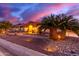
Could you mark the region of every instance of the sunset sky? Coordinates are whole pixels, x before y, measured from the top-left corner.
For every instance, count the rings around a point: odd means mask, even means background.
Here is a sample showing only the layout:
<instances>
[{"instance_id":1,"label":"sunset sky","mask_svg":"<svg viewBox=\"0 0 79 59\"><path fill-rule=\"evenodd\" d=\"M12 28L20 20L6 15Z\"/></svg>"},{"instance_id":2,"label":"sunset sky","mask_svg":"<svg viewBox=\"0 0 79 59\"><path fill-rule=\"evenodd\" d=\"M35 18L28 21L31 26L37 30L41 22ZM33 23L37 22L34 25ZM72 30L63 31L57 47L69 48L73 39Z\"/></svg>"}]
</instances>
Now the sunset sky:
<instances>
[{"instance_id":1,"label":"sunset sky","mask_svg":"<svg viewBox=\"0 0 79 59\"><path fill-rule=\"evenodd\" d=\"M18 23L22 22L20 23L31 21L39 21L45 16L52 14L59 14L64 13L69 15L73 15L75 18L79 18L79 4L75 3L77 4L62 3L50 3L52 4L48 3L41 3L43 4L37 3L24 3L26 4L22 3L24 4L20 3L12 3L14 4L11 3L7 4L3 3L5 4L0 4L0 21L4 20L8 20L13 23Z\"/></svg>"}]
</instances>

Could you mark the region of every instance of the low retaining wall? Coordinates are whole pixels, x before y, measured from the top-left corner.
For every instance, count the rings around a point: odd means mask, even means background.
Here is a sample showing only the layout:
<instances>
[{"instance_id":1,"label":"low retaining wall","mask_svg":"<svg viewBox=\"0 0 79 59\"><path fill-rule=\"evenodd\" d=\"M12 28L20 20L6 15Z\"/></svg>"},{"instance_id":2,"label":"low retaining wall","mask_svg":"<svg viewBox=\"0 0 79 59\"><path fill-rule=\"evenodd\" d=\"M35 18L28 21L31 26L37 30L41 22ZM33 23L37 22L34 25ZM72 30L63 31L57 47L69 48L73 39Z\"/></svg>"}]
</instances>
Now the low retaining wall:
<instances>
[{"instance_id":1,"label":"low retaining wall","mask_svg":"<svg viewBox=\"0 0 79 59\"><path fill-rule=\"evenodd\" d=\"M37 51L27 48L17 44L7 41L3 39L0 39L0 46L6 49L10 52L14 54L14 55L23 56L46 56L46 54L41 53Z\"/></svg>"}]
</instances>

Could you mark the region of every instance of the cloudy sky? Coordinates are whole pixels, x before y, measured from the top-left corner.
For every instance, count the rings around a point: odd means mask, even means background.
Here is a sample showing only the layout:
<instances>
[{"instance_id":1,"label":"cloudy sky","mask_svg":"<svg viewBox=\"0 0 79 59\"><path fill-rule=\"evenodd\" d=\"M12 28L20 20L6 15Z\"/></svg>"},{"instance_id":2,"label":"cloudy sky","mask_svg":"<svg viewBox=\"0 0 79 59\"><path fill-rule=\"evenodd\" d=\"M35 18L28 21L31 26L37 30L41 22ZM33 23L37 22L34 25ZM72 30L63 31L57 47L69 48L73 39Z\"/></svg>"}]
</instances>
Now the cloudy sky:
<instances>
[{"instance_id":1,"label":"cloudy sky","mask_svg":"<svg viewBox=\"0 0 79 59\"><path fill-rule=\"evenodd\" d=\"M48 3L50 4L46 3L47 4L43 3L44 4L36 3L31 4L33 3L24 3L26 4L22 3L12 3L14 4L10 3L7 4L3 3L5 4L0 4L0 21L4 20L8 20L13 23L25 22L32 21L37 21L41 20L42 17L52 14L59 14L63 13L71 15L74 15L75 18L79 18L79 4L75 3L77 4L73 4L65 3L66 4L62 3L64 4L60 3L51 3L53 4Z\"/></svg>"}]
</instances>

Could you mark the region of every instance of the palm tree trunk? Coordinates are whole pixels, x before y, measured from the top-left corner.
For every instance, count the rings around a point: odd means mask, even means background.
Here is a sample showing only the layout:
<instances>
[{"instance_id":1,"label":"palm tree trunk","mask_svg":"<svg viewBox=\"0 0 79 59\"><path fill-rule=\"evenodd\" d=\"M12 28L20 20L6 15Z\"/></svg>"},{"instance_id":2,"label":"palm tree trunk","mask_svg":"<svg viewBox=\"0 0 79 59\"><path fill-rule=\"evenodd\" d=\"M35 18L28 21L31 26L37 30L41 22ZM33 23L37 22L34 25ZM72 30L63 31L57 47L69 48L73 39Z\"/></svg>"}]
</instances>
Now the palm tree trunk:
<instances>
[{"instance_id":1,"label":"palm tree trunk","mask_svg":"<svg viewBox=\"0 0 79 59\"><path fill-rule=\"evenodd\" d=\"M57 28L50 28L50 39L57 40L63 40L65 37L66 32L64 31L59 32L58 33Z\"/></svg>"},{"instance_id":2,"label":"palm tree trunk","mask_svg":"<svg viewBox=\"0 0 79 59\"><path fill-rule=\"evenodd\" d=\"M56 29L57 28L50 28L50 37L48 38L55 40L56 40L57 37L54 36L57 36Z\"/></svg>"}]
</instances>

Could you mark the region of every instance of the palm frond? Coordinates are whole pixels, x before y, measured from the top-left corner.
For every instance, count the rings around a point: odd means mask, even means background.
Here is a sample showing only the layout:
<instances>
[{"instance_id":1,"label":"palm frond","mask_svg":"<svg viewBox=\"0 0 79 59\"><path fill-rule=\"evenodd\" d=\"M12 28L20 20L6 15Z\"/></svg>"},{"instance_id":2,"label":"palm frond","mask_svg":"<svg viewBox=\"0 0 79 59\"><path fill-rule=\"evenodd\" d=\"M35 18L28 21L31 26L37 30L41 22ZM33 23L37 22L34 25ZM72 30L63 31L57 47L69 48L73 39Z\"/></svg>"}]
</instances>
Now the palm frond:
<instances>
[{"instance_id":1,"label":"palm frond","mask_svg":"<svg viewBox=\"0 0 79 59\"><path fill-rule=\"evenodd\" d=\"M79 24L77 19L74 19L72 15L61 14L57 15L52 15L51 13L51 16L48 16L43 19L41 23L41 26L43 29L52 28L50 27L54 28L58 28L62 30L68 30L66 29L74 31L75 33L79 33Z\"/></svg>"}]
</instances>

